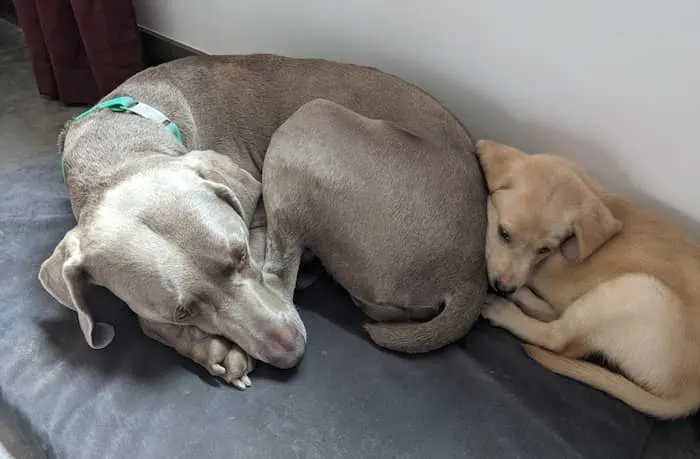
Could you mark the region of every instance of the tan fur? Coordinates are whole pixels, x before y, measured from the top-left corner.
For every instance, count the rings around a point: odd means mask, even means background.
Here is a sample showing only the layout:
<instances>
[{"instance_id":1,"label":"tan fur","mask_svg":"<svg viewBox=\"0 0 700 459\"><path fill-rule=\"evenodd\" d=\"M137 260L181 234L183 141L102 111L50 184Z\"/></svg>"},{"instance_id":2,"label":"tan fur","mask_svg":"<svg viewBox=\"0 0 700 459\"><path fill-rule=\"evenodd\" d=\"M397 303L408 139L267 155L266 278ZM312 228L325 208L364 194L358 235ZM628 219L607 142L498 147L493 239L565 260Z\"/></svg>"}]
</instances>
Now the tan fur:
<instances>
[{"instance_id":1,"label":"tan fur","mask_svg":"<svg viewBox=\"0 0 700 459\"><path fill-rule=\"evenodd\" d=\"M480 141L477 150L490 190L487 241L487 262L490 281L504 290L515 290L509 298L490 296L482 315L494 324L507 329L524 341L536 346L526 346L527 353L550 370L588 384L621 400L640 411L659 418L679 418L695 412L700 405L700 247L671 224L658 219L636 206L605 190L577 166L562 158L545 155L530 155L492 141ZM599 353L619 367L623 376L579 359L593 353ZM499 224L506 228L509 241L505 242L499 234ZM550 254L536 254L543 246L552 250Z\"/></svg>"}]
</instances>

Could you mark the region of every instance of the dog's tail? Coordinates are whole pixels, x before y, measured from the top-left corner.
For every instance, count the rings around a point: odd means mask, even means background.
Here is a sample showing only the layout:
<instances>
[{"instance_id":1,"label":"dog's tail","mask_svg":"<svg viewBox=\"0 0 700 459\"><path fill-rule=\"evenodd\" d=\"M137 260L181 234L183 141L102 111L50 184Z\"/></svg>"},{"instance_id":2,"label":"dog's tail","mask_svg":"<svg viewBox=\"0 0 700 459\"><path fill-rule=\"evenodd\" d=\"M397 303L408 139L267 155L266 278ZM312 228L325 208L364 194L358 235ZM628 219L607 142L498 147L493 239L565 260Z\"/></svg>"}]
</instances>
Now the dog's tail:
<instances>
[{"instance_id":1,"label":"dog's tail","mask_svg":"<svg viewBox=\"0 0 700 459\"><path fill-rule=\"evenodd\" d=\"M546 368L556 373L584 383L604 392L622 401L640 412L662 419L670 419L686 417L696 411L700 402L699 394L693 390L676 397L664 397L653 394L623 376L612 372L598 365L580 360L571 359L536 346L523 344L525 350L529 356Z\"/></svg>"},{"instance_id":2,"label":"dog's tail","mask_svg":"<svg viewBox=\"0 0 700 459\"><path fill-rule=\"evenodd\" d=\"M435 317L425 322L405 323L378 323L366 324L365 328L374 343L389 350L411 354L424 353L439 349L464 337L478 319L486 297L487 284L474 279L475 289L468 289L472 295L466 301L458 297L448 299L442 311Z\"/></svg>"}]
</instances>

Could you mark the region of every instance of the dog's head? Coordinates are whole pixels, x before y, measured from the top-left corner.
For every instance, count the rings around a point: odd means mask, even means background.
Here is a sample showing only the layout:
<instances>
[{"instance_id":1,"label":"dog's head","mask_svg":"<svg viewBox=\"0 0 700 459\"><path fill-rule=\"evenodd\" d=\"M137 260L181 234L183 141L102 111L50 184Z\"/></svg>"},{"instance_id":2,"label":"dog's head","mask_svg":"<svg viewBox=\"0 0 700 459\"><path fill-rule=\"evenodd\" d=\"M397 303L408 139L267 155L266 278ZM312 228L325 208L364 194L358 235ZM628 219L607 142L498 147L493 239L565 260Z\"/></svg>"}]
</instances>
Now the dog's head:
<instances>
[{"instance_id":1,"label":"dog's head","mask_svg":"<svg viewBox=\"0 0 700 459\"><path fill-rule=\"evenodd\" d=\"M528 155L514 148L488 140L482 140L477 145L477 154L483 169L489 190L486 254L490 285L498 292L507 295L526 283L534 267L545 259L555 250L561 249L562 254L571 262L578 263L584 261L621 230L622 224L612 214L590 185L582 170L563 158L547 155Z\"/></svg>"},{"instance_id":2,"label":"dog's head","mask_svg":"<svg viewBox=\"0 0 700 459\"><path fill-rule=\"evenodd\" d=\"M284 368L295 366L304 352L306 337L304 326L294 306L264 285L260 266L250 255L248 226L261 195L261 183L224 156L210 151L193 151L181 157L154 156L129 169L82 212L79 225L68 232L50 257L42 264L39 275L42 285L63 305L76 311L86 340L92 348L103 348L111 342L115 332L110 325L94 322L83 292L88 283L104 286L121 299L138 315L150 321L196 326L207 333L223 336L239 345L254 358Z\"/></svg>"}]
</instances>

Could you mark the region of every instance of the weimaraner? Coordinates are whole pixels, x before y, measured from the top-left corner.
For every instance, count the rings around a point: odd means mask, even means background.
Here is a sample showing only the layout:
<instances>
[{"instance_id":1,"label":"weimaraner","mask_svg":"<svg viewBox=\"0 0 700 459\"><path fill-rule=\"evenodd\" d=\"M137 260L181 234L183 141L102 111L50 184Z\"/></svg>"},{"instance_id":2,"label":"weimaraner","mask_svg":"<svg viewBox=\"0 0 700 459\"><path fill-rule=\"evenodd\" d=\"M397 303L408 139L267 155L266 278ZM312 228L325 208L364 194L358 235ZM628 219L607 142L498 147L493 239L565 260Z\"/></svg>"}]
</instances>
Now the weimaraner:
<instances>
[{"instance_id":1,"label":"weimaraner","mask_svg":"<svg viewBox=\"0 0 700 459\"><path fill-rule=\"evenodd\" d=\"M107 346L115 336L112 325L94 322L83 292L89 283L106 287L136 312L145 334L179 351L240 389L250 385L251 357L281 368L296 366L305 351L306 330L290 298L264 283L262 267L266 247L265 212L260 199L263 161L271 136L296 110L317 97L333 101L369 118L384 120L433 145L423 153L432 157L414 164L420 169L432 162L432 169L414 187L444 199L438 207L424 208L422 202L435 206L434 199L397 206L387 202L378 207L396 212L378 217L395 219L407 225L400 236L414 232L416 236L404 244L393 244L390 252L378 246L375 256L388 268L397 259L402 284L386 285L384 291L400 297L364 297L356 283L398 280L391 277L369 279L370 272L344 273L357 267L321 258L339 279L355 278L351 291L364 301L380 300L390 305L414 306L414 287L402 299L401 285L428 285L437 278L431 271L447 276L438 283L465 283L463 304L447 301L443 319L420 324L373 324L372 335L380 345L397 350L430 351L460 337L475 320L485 297L485 282L475 282L484 270L485 195L470 136L454 117L428 95L400 79L372 68L314 59L297 59L271 55L189 57L148 69L128 79L90 111L69 123L59 139L64 175L77 225L69 231L40 269L40 282L58 302L76 311L86 342L95 349ZM352 239L381 240L382 225L373 225L365 215L358 215ZM329 247L345 244L339 233L327 233ZM396 177L389 168L381 179L389 191ZM343 221L325 224L344 226L359 209L350 206ZM388 191L377 200L401 200L395 192ZM439 288L430 285L427 306L433 307L431 292ZM290 206L303 212L304 202ZM470 272L461 272L468 257ZM471 173L454 173L461 168L471 169ZM445 172L435 176L436 164ZM369 157L365 167L374 168Z\"/></svg>"}]
</instances>

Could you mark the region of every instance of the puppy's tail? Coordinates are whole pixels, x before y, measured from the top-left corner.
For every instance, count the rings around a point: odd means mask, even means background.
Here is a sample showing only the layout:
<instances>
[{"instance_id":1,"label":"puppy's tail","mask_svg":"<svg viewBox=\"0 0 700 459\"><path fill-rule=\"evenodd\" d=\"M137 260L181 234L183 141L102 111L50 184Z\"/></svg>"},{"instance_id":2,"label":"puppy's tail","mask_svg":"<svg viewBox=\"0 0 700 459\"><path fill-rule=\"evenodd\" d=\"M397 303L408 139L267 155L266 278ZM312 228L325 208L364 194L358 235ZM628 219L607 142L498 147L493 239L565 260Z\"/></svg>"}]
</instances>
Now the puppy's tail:
<instances>
[{"instance_id":1,"label":"puppy's tail","mask_svg":"<svg viewBox=\"0 0 700 459\"><path fill-rule=\"evenodd\" d=\"M529 356L546 368L557 374L562 375L589 385L622 401L640 412L662 419L670 419L686 417L697 410L700 400L696 392L691 391L676 397L662 397L649 392L626 378L597 365L585 361L572 359L548 351L542 348L527 344L522 345Z\"/></svg>"},{"instance_id":2,"label":"puppy's tail","mask_svg":"<svg viewBox=\"0 0 700 459\"><path fill-rule=\"evenodd\" d=\"M457 297L448 299L442 311L429 321L412 323L380 323L366 324L365 328L374 343L389 350L411 354L424 353L439 349L464 337L479 317L486 295L486 281L479 283L475 278L474 282L475 288L470 290L472 294L467 301Z\"/></svg>"}]
</instances>

